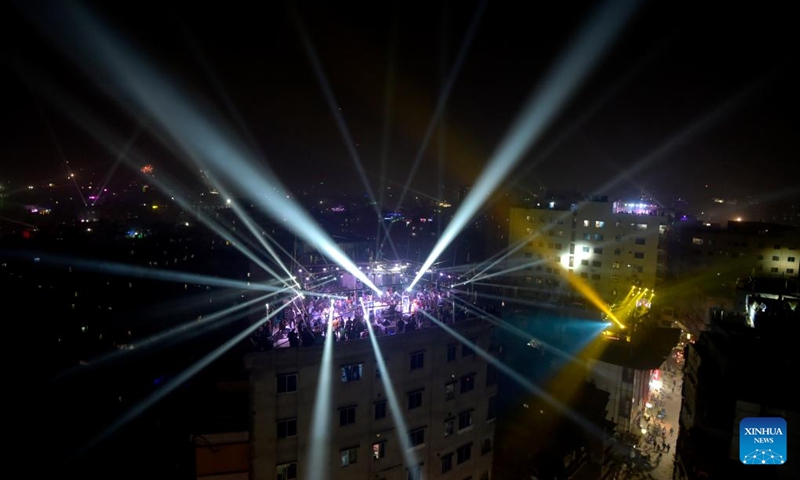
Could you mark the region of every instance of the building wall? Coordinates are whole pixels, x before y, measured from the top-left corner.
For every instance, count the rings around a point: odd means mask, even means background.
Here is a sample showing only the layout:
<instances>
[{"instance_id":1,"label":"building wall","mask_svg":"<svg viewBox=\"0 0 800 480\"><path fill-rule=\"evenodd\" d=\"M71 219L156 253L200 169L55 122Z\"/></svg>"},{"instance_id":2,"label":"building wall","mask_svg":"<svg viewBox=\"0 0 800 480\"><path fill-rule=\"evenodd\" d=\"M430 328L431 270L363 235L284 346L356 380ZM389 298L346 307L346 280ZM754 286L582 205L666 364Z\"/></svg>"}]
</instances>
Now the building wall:
<instances>
[{"instance_id":1,"label":"building wall","mask_svg":"<svg viewBox=\"0 0 800 480\"><path fill-rule=\"evenodd\" d=\"M247 480L249 476L250 465L249 454L249 432L227 432L201 435L193 435L191 439L195 449L195 472L197 480Z\"/></svg>"},{"instance_id":2,"label":"building wall","mask_svg":"<svg viewBox=\"0 0 800 480\"><path fill-rule=\"evenodd\" d=\"M542 209L511 208L509 222L509 244L514 253L509 257L510 269L520 267L511 274L514 283L535 288L570 290L566 275L574 275L589 284L605 302L610 304L626 295L631 285L654 289L658 283L663 240L667 226L667 217L652 215L637 215L625 213L613 213L611 202L581 202L569 211Z\"/></svg>"},{"instance_id":3,"label":"building wall","mask_svg":"<svg viewBox=\"0 0 800 480\"><path fill-rule=\"evenodd\" d=\"M643 407L649 395L649 370L639 370L595 360L587 360L587 380L594 383L598 389L608 392L609 396L606 419L616 424L618 431L625 432L638 428L636 420L637 414Z\"/></svg>"},{"instance_id":4,"label":"building wall","mask_svg":"<svg viewBox=\"0 0 800 480\"><path fill-rule=\"evenodd\" d=\"M412 449L422 468L425 478L488 478L491 466L491 451L482 454L484 442L493 440L495 420L487 418L490 402L496 402L496 384L487 385L487 362L480 356L463 349L459 342L442 329L430 328L397 335L377 337L408 431L424 428L424 443ZM333 361L327 366L333 376L332 391L328 393L330 442L327 446L332 479L368 478L373 479L407 479L407 471L398 435L408 435L407 431L398 431L388 404L385 418L375 420L375 403L386 400L387 393L377 373L377 365L370 340L352 340L333 344ZM296 464L298 478L315 479L315 473L307 471L311 445L312 414L317 391L322 351L320 347L285 348L251 354L247 359L251 382L252 428L251 470L253 479L274 479L279 465ZM490 350L490 326L478 319L456 323L455 327L465 338L474 340L481 349ZM278 375L297 374L296 392L277 393ZM297 435L278 439L278 421L297 418ZM361 364L362 378L356 381L341 382L341 366ZM355 407L355 423L340 427L340 408ZM458 465L455 456L456 448L472 444L470 460ZM408 393L422 390L422 406L408 411ZM341 449L356 448L356 462L342 467ZM471 411L472 426L458 431L459 413ZM461 394L460 379L474 373L474 389ZM372 459L373 443L384 441L386 446L384 458ZM423 352L424 367L411 371L411 354ZM442 475L442 456L453 453L452 471ZM454 399L445 400L445 384L456 381ZM445 436L445 422L448 418L455 421L453 434ZM455 358L448 362L448 350L451 345L455 348Z\"/></svg>"}]
</instances>

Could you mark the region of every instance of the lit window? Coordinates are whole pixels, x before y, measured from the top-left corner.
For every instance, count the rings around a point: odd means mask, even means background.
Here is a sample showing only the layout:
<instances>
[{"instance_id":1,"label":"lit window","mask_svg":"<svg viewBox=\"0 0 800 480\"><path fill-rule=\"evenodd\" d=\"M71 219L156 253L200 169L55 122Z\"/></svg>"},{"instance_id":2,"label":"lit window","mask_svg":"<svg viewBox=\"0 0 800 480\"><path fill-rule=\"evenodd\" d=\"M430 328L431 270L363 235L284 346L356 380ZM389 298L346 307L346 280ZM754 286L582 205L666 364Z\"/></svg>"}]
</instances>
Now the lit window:
<instances>
[{"instance_id":1,"label":"lit window","mask_svg":"<svg viewBox=\"0 0 800 480\"><path fill-rule=\"evenodd\" d=\"M357 453L358 447L353 447L345 449L340 451L341 457L341 463L342 467L357 463Z\"/></svg>"},{"instance_id":2,"label":"lit window","mask_svg":"<svg viewBox=\"0 0 800 480\"><path fill-rule=\"evenodd\" d=\"M372 444L373 459L379 459L385 457L386 441L377 442Z\"/></svg>"},{"instance_id":3,"label":"lit window","mask_svg":"<svg viewBox=\"0 0 800 480\"><path fill-rule=\"evenodd\" d=\"M595 228L603 228L604 226L604 221L596 221L595 224Z\"/></svg>"},{"instance_id":4,"label":"lit window","mask_svg":"<svg viewBox=\"0 0 800 480\"><path fill-rule=\"evenodd\" d=\"M446 437L454 434L455 419L451 418L448 419L444 421L444 436Z\"/></svg>"},{"instance_id":5,"label":"lit window","mask_svg":"<svg viewBox=\"0 0 800 480\"><path fill-rule=\"evenodd\" d=\"M341 379L342 383L346 383L359 380L362 378L363 364L358 364L346 365L341 367Z\"/></svg>"}]
</instances>

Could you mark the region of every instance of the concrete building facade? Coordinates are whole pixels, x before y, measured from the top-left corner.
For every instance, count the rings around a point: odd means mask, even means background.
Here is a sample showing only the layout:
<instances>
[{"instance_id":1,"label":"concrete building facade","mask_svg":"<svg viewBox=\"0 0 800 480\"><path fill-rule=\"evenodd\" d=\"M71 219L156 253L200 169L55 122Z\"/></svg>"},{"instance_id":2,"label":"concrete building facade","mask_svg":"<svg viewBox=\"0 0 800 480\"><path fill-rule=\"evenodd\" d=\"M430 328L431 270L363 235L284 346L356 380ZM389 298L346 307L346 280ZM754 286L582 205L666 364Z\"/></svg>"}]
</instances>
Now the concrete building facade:
<instances>
[{"instance_id":1,"label":"concrete building facade","mask_svg":"<svg viewBox=\"0 0 800 480\"><path fill-rule=\"evenodd\" d=\"M615 207L616 204L606 201L585 201L572 204L567 209L543 208L511 208L509 220L509 247L513 252L508 259L510 273L508 277L513 285L520 287L518 292L563 292L567 294L572 290L568 276L573 275L590 285L606 303L611 304L627 295L632 285L651 289L658 288L661 273L665 268L665 241L669 218L652 210L647 213L632 213Z\"/></svg>"},{"instance_id":2,"label":"concrete building facade","mask_svg":"<svg viewBox=\"0 0 800 480\"><path fill-rule=\"evenodd\" d=\"M380 372L370 339L349 340L333 344L333 360L326 365L322 364L323 346L278 349L250 354L246 359L251 388L251 479L320 479L320 472L309 471L309 461L313 448L311 432L314 426L313 412L317 395L325 395L331 423L325 425L330 437L325 456L330 479L369 479L404 480L422 474L416 478L490 479L497 400L497 370L471 347L440 328L428 328L405 333L376 337L388 372ZM491 325L479 319L469 319L451 325L457 332L484 351L492 352ZM383 376L389 377L405 426L395 423ZM329 392L318 392L321 368L328 368L333 378ZM399 435L408 438L416 465L407 465Z\"/></svg>"}]
</instances>

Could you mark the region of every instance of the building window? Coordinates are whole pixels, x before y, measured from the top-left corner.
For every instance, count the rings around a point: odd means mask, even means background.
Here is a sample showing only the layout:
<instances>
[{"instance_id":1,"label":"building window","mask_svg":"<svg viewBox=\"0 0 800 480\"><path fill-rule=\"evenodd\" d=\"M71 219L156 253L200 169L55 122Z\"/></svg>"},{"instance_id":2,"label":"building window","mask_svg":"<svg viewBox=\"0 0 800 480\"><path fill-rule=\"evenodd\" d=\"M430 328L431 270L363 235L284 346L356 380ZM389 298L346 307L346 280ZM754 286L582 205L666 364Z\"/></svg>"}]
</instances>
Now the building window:
<instances>
[{"instance_id":1,"label":"building window","mask_svg":"<svg viewBox=\"0 0 800 480\"><path fill-rule=\"evenodd\" d=\"M448 344L447 347L447 362L452 362L456 360L456 354L457 344Z\"/></svg>"},{"instance_id":2,"label":"building window","mask_svg":"<svg viewBox=\"0 0 800 480\"><path fill-rule=\"evenodd\" d=\"M772 256L772 261L779 261L779 256Z\"/></svg>"},{"instance_id":3,"label":"building window","mask_svg":"<svg viewBox=\"0 0 800 480\"><path fill-rule=\"evenodd\" d=\"M486 382L486 386L491 386L496 384L497 380L498 370L496 366L490 363L487 366Z\"/></svg>"},{"instance_id":4,"label":"building window","mask_svg":"<svg viewBox=\"0 0 800 480\"><path fill-rule=\"evenodd\" d=\"M635 240L635 244L638 245L645 245L646 243L646 239L641 237L637 237Z\"/></svg>"},{"instance_id":5,"label":"building window","mask_svg":"<svg viewBox=\"0 0 800 480\"><path fill-rule=\"evenodd\" d=\"M425 443L425 431L424 427L419 429L416 429L409 432L409 441L411 446L417 446L421 445Z\"/></svg>"},{"instance_id":6,"label":"building window","mask_svg":"<svg viewBox=\"0 0 800 480\"><path fill-rule=\"evenodd\" d=\"M453 435L454 431L455 424L455 420L454 418L450 418L445 420L444 425L444 436L447 437L451 435Z\"/></svg>"},{"instance_id":7,"label":"building window","mask_svg":"<svg viewBox=\"0 0 800 480\"><path fill-rule=\"evenodd\" d=\"M778 268L776 267L772 267L771 269L771 273L776 273L778 272Z\"/></svg>"},{"instance_id":8,"label":"building window","mask_svg":"<svg viewBox=\"0 0 800 480\"><path fill-rule=\"evenodd\" d=\"M590 225L590 221L588 220L583 220L583 226L585 227L589 227Z\"/></svg>"},{"instance_id":9,"label":"building window","mask_svg":"<svg viewBox=\"0 0 800 480\"><path fill-rule=\"evenodd\" d=\"M422 464L416 466L408 468L407 473L407 480L421 480L422 478Z\"/></svg>"},{"instance_id":10,"label":"building window","mask_svg":"<svg viewBox=\"0 0 800 480\"><path fill-rule=\"evenodd\" d=\"M582 251L585 253L590 253L591 249L589 246L584 246L583 248L582 246Z\"/></svg>"},{"instance_id":11,"label":"building window","mask_svg":"<svg viewBox=\"0 0 800 480\"><path fill-rule=\"evenodd\" d=\"M418 351L420 352L415 352L410 355L410 370L412 371L424 368L424 351Z\"/></svg>"},{"instance_id":12,"label":"building window","mask_svg":"<svg viewBox=\"0 0 800 480\"><path fill-rule=\"evenodd\" d=\"M581 272L580 275L581 278L588 278L588 272Z\"/></svg>"},{"instance_id":13,"label":"building window","mask_svg":"<svg viewBox=\"0 0 800 480\"><path fill-rule=\"evenodd\" d=\"M351 448L344 449L340 451L341 459L341 463L342 467L357 463L357 453L358 447L349 447Z\"/></svg>"},{"instance_id":14,"label":"building window","mask_svg":"<svg viewBox=\"0 0 800 480\"><path fill-rule=\"evenodd\" d=\"M585 240L591 240L591 234L589 233L584 233L582 237Z\"/></svg>"},{"instance_id":15,"label":"building window","mask_svg":"<svg viewBox=\"0 0 800 480\"><path fill-rule=\"evenodd\" d=\"M445 473L450 471L452 468L453 453L447 453L449 454L442 455L441 459L442 465L441 473Z\"/></svg>"},{"instance_id":16,"label":"building window","mask_svg":"<svg viewBox=\"0 0 800 480\"><path fill-rule=\"evenodd\" d=\"M634 258L639 259L644 259L644 253L642 252L635 252L634 254Z\"/></svg>"},{"instance_id":17,"label":"building window","mask_svg":"<svg viewBox=\"0 0 800 480\"><path fill-rule=\"evenodd\" d=\"M290 374L281 374L277 376L277 393L288 393L297 391L297 373L292 373Z\"/></svg>"},{"instance_id":18,"label":"building window","mask_svg":"<svg viewBox=\"0 0 800 480\"><path fill-rule=\"evenodd\" d=\"M619 269L621 267L621 263L619 262L612 262L612 269Z\"/></svg>"},{"instance_id":19,"label":"building window","mask_svg":"<svg viewBox=\"0 0 800 480\"><path fill-rule=\"evenodd\" d=\"M597 254L602 254L603 252L603 248L599 247L595 247L594 249L594 253Z\"/></svg>"},{"instance_id":20,"label":"building window","mask_svg":"<svg viewBox=\"0 0 800 480\"><path fill-rule=\"evenodd\" d=\"M356 423L356 406L348 406L350 407L339 408L340 420L340 426L344 426Z\"/></svg>"},{"instance_id":21,"label":"building window","mask_svg":"<svg viewBox=\"0 0 800 480\"><path fill-rule=\"evenodd\" d=\"M497 395L489 397L487 412L487 421L494 420L497 416Z\"/></svg>"},{"instance_id":22,"label":"building window","mask_svg":"<svg viewBox=\"0 0 800 480\"><path fill-rule=\"evenodd\" d=\"M595 221L595 228L603 228L604 226L604 221Z\"/></svg>"},{"instance_id":23,"label":"building window","mask_svg":"<svg viewBox=\"0 0 800 480\"><path fill-rule=\"evenodd\" d=\"M604 240L604 236L601 234L594 234L593 237L595 241L600 241Z\"/></svg>"},{"instance_id":24,"label":"building window","mask_svg":"<svg viewBox=\"0 0 800 480\"><path fill-rule=\"evenodd\" d=\"M491 439L485 439L482 444L481 447L481 454L484 455L492 451L492 443Z\"/></svg>"},{"instance_id":25,"label":"building window","mask_svg":"<svg viewBox=\"0 0 800 480\"><path fill-rule=\"evenodd\" d=\"M374 403L374 419L377 420L382 419L386 417L386 411L387 401L383 400Z\"/></svg>"},{"instance_id":26,"label":"building window","mask_svg":"<svg viewBox=\"0 0 800 480\"><path fill-rule=\"evenodd\" d=\"M292 480L297 478L297 464L294 462L288 463L277 466L276 471L276 476L277 480Z\"/></svg>"},{"instance_id":27,"label":"building window","mask_svg":"<svg viewBox=\"0 0 800 480\"><path fill-rule=\"evenodd\" d=\"M649 227L647 226L649 225L640 223L641 224L637 224L636 227L639 230L645 230Z\"/></svg>"},{"instance_id":28,"label":"building window","mask_svg":"<svg viewBox=\"0 0 800 480\"><path fill-rule=\"evenodd\" d=\"M702 238L693 237L692 240L692 244L697 245L703 245L704 241Z\"/></svg>"},{"instance_id":29,"label":"building window","mask_svg":"<svg viewBox=\"0 0 800 480\"><path fill-rule=\"evenodd\" d=\"M472 443L468 443L458 448L456 452L457 460L457 464L459 465L471 459L471 451Z\"/></svg>"},{"instance_id":30,"label":"building window","mask_svg":"<svg viewBox=\"0 0 800 480\"><path fill-rule=\"evenodd\" d=\"M423 390L417 390L408 394L408 410L412 410L417 408L422 405L422 396Z\"/></svg>"},{"instance_id":31,"label":"building window","mask_svg":"<svg viewBox=\"0 0 800 480\"><path fill-rule=\"evenodd\" d=\"M592 266L595 267L600 267L602 266L602 262L598 260L594 260L593 262L592 260Z\"/></svg>"},{"instance_id":32,"label":"building window","mask_svg":"<svg viewBox=\"0 0 800 480\"><path fill-rule=\"evenodd\" d=\"M386 441L377 442L372 444L372 451L373 459L377 460L378 459L385 457Z\"/></svg>"},{"instance_id":33,"label":"building window","mask_svg":"<svg viewBox=\"0 0 800 480\"><path fill-rule=\"evenodd\" d=\"M790 268L789 268L785 270L787 274L792 274L794 273L794 269Z\"/></svg>"},{"instance_id":34,"label":"building window","mask_svg":"<svg viewBox=\"0 0 800 480\"><path fill-rule=\"evenodd\" d=\"M581 260L581 265L586 266L590 265L589 264L589 260L588 259L585 259Z\"/></svg>"},{"instance_id":35,"label":"building window","mask_svg":"<svg viewBox=\"0 0 800 480\"><path fill-rule=\"evenodd\" d=\"M465 393L473 390L475 385L475 374L467 374L469 375L462 376L460 380L460 393Z\"/></svg>"},{"instance_id":36,"label":"building window","mask_svg":"<svg viewBox=\"0 0 800 480\"><path fill-rule=\"evenodd\" d=\"M592 274L591 278L594 280L599 281L601 277L600 274Z\"/></svg>"},{"instance_id":37,"label":"building window","mask_svg":"<svg viewBox=\"0 0 800 480\"><path fill-rule=\"evenodd\" d=\"M341 367L341 379L342 383L346 383L360 380L362 377L363 368L363 364L359 363L360 364L356 364L346 365Z\"/></svg>"},{"instance_id":38,"label":"building window","mask_svg":"<svg viewBox=\"0 0 800 480\"><path fill-rule=\"evenodd\" d=\"M791 256L787 258L787 261L790 262L794 262L796 261L796 257L791 257Z\"/></svg>"},{"instance_id":39,"label":"building window","mask_svg":"<svg viewBox=\"0 0 800 480\"><path fill-rule=\"evenodd\" d=\"M460 431L472 426L472 411L467 411L459 414L458 419L458 430Z\"/></svg>"},{"instance_id":40,"label":"building window","mask_svg":"<svg viewBox=\"0 0 800 480\"><path fill-rule=\"evenodd\" d=\"M279 439L293 437L297 435L297 418L287 419L281 420L277 422L277 436Z\"/></svg>"},{"instance_id":41,"label":"building window","mask_svg":"<svg viewBox=\"0 0 800 480\"><path fill-rule=\"evenodd\" d=\"M455 397L455 390L456 382L450 382L445 385L445 399L446 401L453 400Z\"/></svg>"}]
</instances>

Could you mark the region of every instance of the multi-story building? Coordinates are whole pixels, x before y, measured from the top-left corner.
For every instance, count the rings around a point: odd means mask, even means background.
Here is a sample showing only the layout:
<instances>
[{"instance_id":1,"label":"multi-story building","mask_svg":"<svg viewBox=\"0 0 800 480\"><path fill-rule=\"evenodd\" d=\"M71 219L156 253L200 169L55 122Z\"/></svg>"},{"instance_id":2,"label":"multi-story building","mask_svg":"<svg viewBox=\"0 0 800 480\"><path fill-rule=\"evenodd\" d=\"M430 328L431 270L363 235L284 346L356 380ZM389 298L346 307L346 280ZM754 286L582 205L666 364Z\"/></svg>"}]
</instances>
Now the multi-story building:
<instances>
[{"instance_id":1,"label":"multi-story building","mask_svg":"<svg viewBox=\"0 0 800 480\"><path fill-rule=\"evenodd\" d=\"M718 225L696 224L676 229L680 247L675 264L678 276L700 274L704 271L711 272L710 277L719 277L716 282L726 284L731 290L736 288L737 279L753 276L779 278L797 278L800 270L800 229L795 227L757 222L744 222L730 221L725 229Z\"/></svg>"},{"instance_id":2,"label":"multi-story building","mask_svg":"<svg viewBox=\"0 0 800 480\"><path fill-rule=\"evenodd\" d=\"M463 343L442 328L426 328L400 334L375 336L386 366L385 373L379 370L375 352L369 338L332 343L332 360L323 363L323 346L274 349L249 355L245 360L250 376L252 422L250 431L252 479L334 478L395 479L420 478L489 479L492 460L492 447L497 400L497 370L470 345ZM491 325L480 319L457 321L452 328L483 351L491 351ZM319 395L323 396L330 420L329 424L320 426L328 432L329 440L324 446L312 442L312 432L315 427L314 406ZM322 453L328 473L311 471L310 460L316 449L326 449ZM403 422L396 422L384 380L391 382ZM324 368L333 376L329 391L321 391L320 375ZM407 458L413 458L417 465L407 465ZM404 452L403 444L411 446Z\"/></svg>"},{"instance_id":3,"label":"multi-story building","mask_svg":"<svg viewBox=\"0 0 800 480\"><path fill-rule=\"evenodd\" d=\"M758 319L755 328L748 326L745 314L735 317L728 315L717 318L695 343L688 344L686 348L679 435L677 439L673 478L677 480L747 478L776 479L798 478L800 474L792 459L798 455L800 412L786 375L797 369L797 358L792 349L792 343L796 337L798 316L784 300L762 299L769 305L763 314L773 316L772 311L777 312L786 327L781 331L775 331L773 321L769 329L760 329ZM740 459L739 423L745 417L783 417L787 423L787 458L785 464L764 466L743 465Z\"/></svg>"},{"instance_id":4,"label":"multi-story building","mask_svg":"<svg viewBox=\"0 0 800 480\"><path fill-rule=\"evenodd\" d=\"M518 287L518 294L525 292L570 292L572 288L567 276L574 275L590 285L606 303L612 304L628 295L631 285L652 289L657 288L664 266L665 236L667 229L668 217L655 206L641 203L613 203L602 199L595 201L585 201L562 206L555 202L547 203L547 208L511 208L509 222L509 248L513 252L509 257L510 282Z\"/></svg>"}]
</instances>

